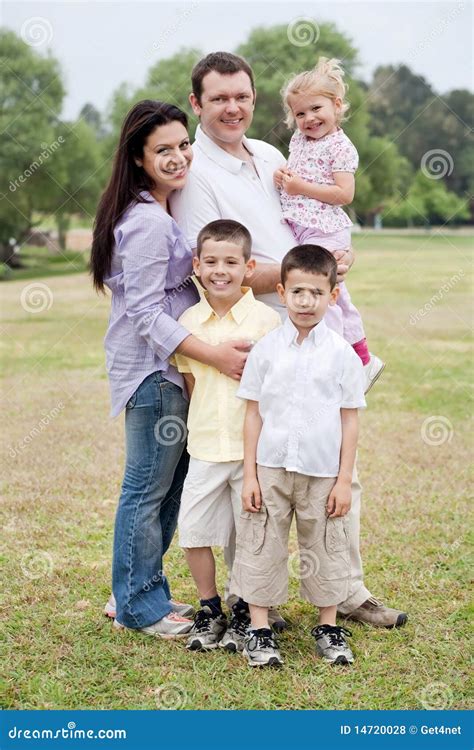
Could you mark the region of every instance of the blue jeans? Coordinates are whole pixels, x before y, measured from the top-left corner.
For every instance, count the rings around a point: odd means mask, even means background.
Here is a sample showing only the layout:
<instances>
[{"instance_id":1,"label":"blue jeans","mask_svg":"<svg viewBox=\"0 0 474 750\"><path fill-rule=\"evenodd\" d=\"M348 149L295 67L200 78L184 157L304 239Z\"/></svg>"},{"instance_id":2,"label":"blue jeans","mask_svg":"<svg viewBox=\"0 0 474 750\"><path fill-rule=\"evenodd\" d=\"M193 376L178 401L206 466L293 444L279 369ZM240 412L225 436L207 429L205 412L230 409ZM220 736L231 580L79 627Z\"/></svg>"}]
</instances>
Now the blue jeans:
<instances>
[{"instance_id":1,"label":"blue jeans","mask_svg":"<svg viewBox=\"0 0 474 750\"><path fill-rule=\"evenodd\" d=\"M158 371L145 378L127 405L125 419L126 447L126 467L115 523L113 559L112 586L117 605L117 620L129 628L140 628L153 624L171 611L169 586L163 571L163 556L170 545L176 527L182 488L188 465L188 455L186 451L186 423L188 404L179 387L165 380Z\"/></svg>"}]
</instances>

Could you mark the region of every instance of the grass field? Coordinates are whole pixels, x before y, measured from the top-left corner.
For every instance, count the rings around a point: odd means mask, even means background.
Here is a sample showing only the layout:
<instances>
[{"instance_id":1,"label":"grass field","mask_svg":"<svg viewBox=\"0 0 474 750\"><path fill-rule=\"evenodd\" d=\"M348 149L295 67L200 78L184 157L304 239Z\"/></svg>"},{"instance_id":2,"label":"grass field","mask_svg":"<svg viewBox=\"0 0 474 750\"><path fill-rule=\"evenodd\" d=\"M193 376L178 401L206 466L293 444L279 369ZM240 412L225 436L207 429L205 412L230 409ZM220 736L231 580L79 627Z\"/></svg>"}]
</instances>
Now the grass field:
<instances>
[{"instance_id":1,"label":"grass field","mask_svg":"<svg viewBox=\"0 0 474 750\"><path fill-rule=\"evenodd\" d=\"M359 465L364 491L362 546L367 584L375 595L409 612L409 623L402 630L380 631L354 624L352 643L357 659L352 669L331 668L316 659L309 631L315 622L311 607L297 598L297 578L291 578L293 597L283 610L292 626L280 641L286 666L280 671L251 671L241 657L224 654L190 654L180 642L157 641L137 633L115 632L100 612L109 592L112 532L123 462L123 419L110 423L102 340L107 324L109 301L95 296L85 273L3 282L2 322L4 431L8 432L3 453L3 498L1 503L3 592L2 598L1 705L5 708L42 709L148 709L172 707L188 709L384 709L465 708L469 706L468 482L472 442L470 428L472 367L470 329L470 238L448 238L441 235L429 238L355 237L359 257L349 279L350 290L364 317L371 348L387 361L387 372L369 396L369 408L363 413ZM195 594L180 549L175 544L168 556L167 571L178 599L195 602Z\"/></svg>"}]
</instances>

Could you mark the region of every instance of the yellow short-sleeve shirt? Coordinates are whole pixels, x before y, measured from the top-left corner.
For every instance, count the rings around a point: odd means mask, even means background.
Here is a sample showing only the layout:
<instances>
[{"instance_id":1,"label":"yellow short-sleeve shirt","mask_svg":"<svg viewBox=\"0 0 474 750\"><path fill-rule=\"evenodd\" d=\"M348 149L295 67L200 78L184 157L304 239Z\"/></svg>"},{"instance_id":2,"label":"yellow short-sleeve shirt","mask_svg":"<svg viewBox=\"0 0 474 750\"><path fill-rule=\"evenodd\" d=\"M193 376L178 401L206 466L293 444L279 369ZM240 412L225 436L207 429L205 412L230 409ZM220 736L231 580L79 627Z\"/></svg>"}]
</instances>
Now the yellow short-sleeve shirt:
<instances>
[{"instance_id":1,"label":"yellow short-sleeve shirt","mask_svg":"<svg viewBox=\"0 0 474 750\"><path fill-rule=\"evenodd\" d=\"M180 372L193 374L195 384L190 403L188 419L188 451L191 456L204 461L219 462L243 460L243 427L245 412L245 401L235 396L240 383L220 373L217 369L176 353L172 359ZM193 334L208 344L215 345L232 340L246 340L255 342L282 323L278 312L254 298L251 288L242 287L243 296L221 319L210 306L205 293L201 294L200 302L186 310L178 321Z\"/></svg>"}]
</instances>

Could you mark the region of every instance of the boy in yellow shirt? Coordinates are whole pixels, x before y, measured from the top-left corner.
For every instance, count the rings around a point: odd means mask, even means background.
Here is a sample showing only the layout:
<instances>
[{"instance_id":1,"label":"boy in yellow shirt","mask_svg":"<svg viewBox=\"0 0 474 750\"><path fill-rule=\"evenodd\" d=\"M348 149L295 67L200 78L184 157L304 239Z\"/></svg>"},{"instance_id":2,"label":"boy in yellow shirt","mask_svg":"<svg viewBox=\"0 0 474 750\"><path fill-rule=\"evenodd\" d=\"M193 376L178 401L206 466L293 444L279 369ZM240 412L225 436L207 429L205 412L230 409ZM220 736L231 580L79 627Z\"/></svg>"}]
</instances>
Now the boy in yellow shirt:
<instances>
[{"instance_id":1,"label":"boy in yellow shirt","mask_svg":"<svg viewBox=\"0 0 474 750\"><path fill-rule=\"evenodd\" d=\"M234 532L236 521L240 515L243 474L243 427L246 405L236 395L239 384L213 368L176 353L176 365L185 378L190 397L188 421L188 451L190 455L189 469L183 489L178 524L180 546L184 547L188 564L199 592L201 608L196 614L186 647L193 650L208 650L221 646L230 651L242 650L246 628L250 623L247 603L240 599L234 604L229 628L216 587L213 546L227 547ZM205 226L198 235L194 270L203 288L200 302L185 311L179 320L190 332L211 345L230 340L246 340L252 344L281 324L279 313L254 298L251 288L242 286L254 273L255 261L251 259L251 235L243 225L233 220L216 220Z\"/></svg>"}]
</instances>

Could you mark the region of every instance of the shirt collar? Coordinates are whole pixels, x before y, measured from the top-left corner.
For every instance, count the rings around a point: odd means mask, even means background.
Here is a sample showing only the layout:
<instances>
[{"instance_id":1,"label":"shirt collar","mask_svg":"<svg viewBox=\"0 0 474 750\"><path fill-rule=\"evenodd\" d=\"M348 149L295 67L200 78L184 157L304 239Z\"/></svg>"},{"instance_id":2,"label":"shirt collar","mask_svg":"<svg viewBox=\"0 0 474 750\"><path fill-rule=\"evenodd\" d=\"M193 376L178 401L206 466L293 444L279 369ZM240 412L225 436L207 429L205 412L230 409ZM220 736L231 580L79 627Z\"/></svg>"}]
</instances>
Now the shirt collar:
<instances>
[{"instance_id":1,"label":"shirt collar","mask_svg":"<svg viewBox=\"0 0 474 750\"><path fill-rule=\"evenodd\" d=\"M328 329L324 320L321 320L310 332L307 338L313 345L318 346L326 337ZM281 330L286 344L290 346L295 343L298 335L298 331L291 320L288 316L283 325Z\"/></svg>"},{"instance_id":2,"label":"shirt collar","mask_svg":"<svg viewBox=\"0 0 474 750\"><path fill-rule=\"evenodd\" d=\"M201 125L198 124L195 135L195 141L208 157L217 164L233 174L238 174L243 166L247 162L230 154L214 142L202 129ZM263 161L268 161L264 157L257 155L249 140L244 136L242 142L254 159L260 159Z\"/></svg>"},{"instance_id":3,"label":"shirt collar","mask_svg":"<svg viewBox=\"0 0 474 750\"><path fill-rule=\"evenodd\" d=\"M241 287L243 295L232 307L228 312L225 317L230 314L234 319L237 324L241 324L256 301L251 287ZM208 301L208 292L202 286L197 277L193 275L192 279L196 286L200 297L197 313L200 324L205 322L214 315L218 317Z\"/></svg>"}]
</instances>

